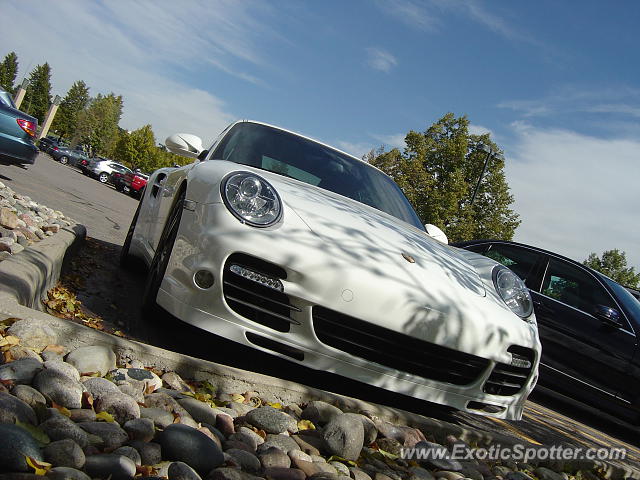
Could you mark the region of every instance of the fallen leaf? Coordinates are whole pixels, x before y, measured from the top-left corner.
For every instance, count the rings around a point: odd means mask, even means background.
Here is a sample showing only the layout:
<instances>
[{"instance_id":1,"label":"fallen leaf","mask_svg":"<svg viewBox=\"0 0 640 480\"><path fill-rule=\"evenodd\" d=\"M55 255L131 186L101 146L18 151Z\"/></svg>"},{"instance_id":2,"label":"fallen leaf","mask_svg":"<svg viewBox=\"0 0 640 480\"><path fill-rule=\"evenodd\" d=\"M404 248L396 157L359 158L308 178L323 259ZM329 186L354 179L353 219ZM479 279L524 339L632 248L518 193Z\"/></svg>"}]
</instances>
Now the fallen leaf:
<instances>
[{"instance_id":1,"label":"fallen leaf","mask_svg":"<svg viewBox=\"0 0 640 480\"><path fill-rule=\"evenodd\" d=\"M0 338L0 346L4 347L5 346L9 346L9 347L17 345L20 343L20 339L15 336L9 335L4 337Z\"/></svg>"},{"instance_id":2,"label":"fallen leaf","mask_svg":"<svg viewBox=\"0 0 640 480\"><path fill-rule=\"evenodd\" d=\"M24 423L16 420L15 425L27 431L40 445L40 446L44 446L50 443L50 440L46 433L38 427L28 423Z\"/></svg>"},{"instance_id":3,"label":"fallen leaf","mask_svg":"<svg viewBox=\"0 0 640 480\"><path fill-rule=\"evenodd\" d=\"M173 423L175 424L177 423L181 423L181 418L180 414L176 413L177 412L172 412L174 417Z\"/></svg>"},{"instance_id":4,"label":"fallen leaf","mask_svg":"<svg viewBox=\"0 0 640 480\"><path fill-rule=\"evenodd\" d=\"M0 384L1 384L6 387L10 388L14 386L15 381L10 379L0 379Z\"/></svg>"},{"instance_id":5,"label":"fallen leaf","mask_svg":"<svg viewBox=\"0 0 640 480\"><path fill-rule=\"evenodd\" d=\"M378 451L382 456L391 460L396 460L400 457L399 456L383 450L382 449L378 449Z\"/></svg>"},{"instance_id":6,"label":"fallen leaf","mask_svg":"<svg viewBox=\"0 0 640 480\"><path fill-rule=\"evenodd\" d=\"M231 397L232 400L230 401L237 403L244 403L245 399L245 398L243 395L239 394L232 394Z\"/></svg>"},{"instance_id":7,"label":"fallen leaf","mask_svg":"<svg viewBox=\"0 0 640 480\"><path fill-rule=\"evenodd\" d=\"M156 476L158 472L153 466L147 465L137 465L136 468L136 476L149 477Z\"/></svg>"},{"instance_id":8,"label":"fallen leaf","mask_svg":"<svg viewBox=\"0 0 640 480\"><path fill-rule=\"evenodd\" d=\"M71 413L66 407L59 405L56 403L52 401L52 407L56 409L62 414L68 417L72 416L71 415Z\"/></svg>"},{"instance_id":9,"label":"fallen leaf","mask_svg":"<svg viewBox=\"0 0 640 480\"><path fill-rule=\"evenodd\" d=\"M314 424L309 420L300 420L298 423L298 430L314 430L316 429Z\"/></svg>"},{"instance_id":10,"label":"fallen leaf","mask_svg":"<svg viewBox=\"0 0 640 480\"><path fill-rule=\"evenodd\" d=\"M147 395L153 393L155 390L155 385L150 383L147 383L145 384L144 395Z\"/></svg>"},{"instance_id":11,"label":"fallen leaf","mask_svg":"<svg viewBox=\"0 0 640 480\"><path fill-rule=\"evenodd\" d=\"M93 409L94 402L94 398L88 391L84 391L82 395L82 408L91 409Z\"/></svg>"},{"instance_id":12,"label":"fallen leaf","mask_svg":"<svg viewBox=\"0 0 640 480\"><path fill-rule=\"evenodd\" d=\"M96 414L96 420L101 421L109 422L111 423L115 422L115 420L113 416L109 413L105 411L103 411Z\"/></svg>"},{"instance_id":13,"label":"fallen leaf","mask_svg":"<svg viewBox=\"0 0 640 480\"><path fill-rule=\"evenodd\" d=\"M52 468L52 464L44 462L40 462L36 460L29 456L25 456L26 462L31 468L33 468L36 475L43 476Z\"/></svg>"},{"instance_id":14,"label":"fallen leaf","mask_svg":"<svg viewBox=\"0 0 640 480\"><path fill-rule=\"evenodd\" d=\"M10 363L15 360L10 350L5 350L7 351L3 351L4 363Z\"/></svg>"},{"instance_id":15,"label":"fallen leaf","mask_svg":"<svg viewBox=\"0 0 640 480\"><path fill-rule=\"evenodd\" d=\"M125 337L125 333L119 330L115 330L113 333L113 335L121 337Z\"/></svg>"},{"instance_id":16,"label":"fallen leaf","mask_svg":"<svg viewBox=\"0 0 640 480\"><path fill-rule=\"evenodd\" d=\"M336 461L345 464L355 467L357 466L356 462L351 461L339 456L333 455L327 461L328 463L332 461Z\"/></svg>"},{"instance_id":17,"label":"fallen leaf","mask_svg":"<svg viewBox=\"0 0 640 480\"><path fill-rule=\"evenodd\" d=\"M283 408L282 404L275 402L276 403L268 402L267 401L267 405L272 407L276 409L281 409Z\"/></svg>"},{"instance_id":18,"label":"fallen leaf","mask_svg":"<svg viewBox=\"0 0 640 480\"><path fill-rule=\"evenodd\" d=\"M44 351L48 351L56 353L60 355L64 355L66 351L65 347L64 347L60 345L51 344L46 346L43 350L44 353Z\"/></svg>"}]
</instances>

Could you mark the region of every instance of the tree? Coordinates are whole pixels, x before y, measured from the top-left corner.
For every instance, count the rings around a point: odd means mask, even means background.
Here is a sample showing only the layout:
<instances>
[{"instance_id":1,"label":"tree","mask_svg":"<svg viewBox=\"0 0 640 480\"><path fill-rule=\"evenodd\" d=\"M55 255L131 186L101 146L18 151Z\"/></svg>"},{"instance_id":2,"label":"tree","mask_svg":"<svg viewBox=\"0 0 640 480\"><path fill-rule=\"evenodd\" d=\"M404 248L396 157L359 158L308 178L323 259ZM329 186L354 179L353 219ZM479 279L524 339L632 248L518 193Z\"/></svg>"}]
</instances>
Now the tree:
<instances>
[{"instance_id":1,"label":"tree","mask_svg":"<svg viewBox=\"0 0 640 480\"><path fill-rule=\"evenodd\" d=\"M26 113L37 118L39 123L42 124L51 103L51 85L50 81L51 73L51 69L48 63L36 66L29 76L29 81L23 102L21 106Z\"/></svg>"},{"instance_id":2,"label":"tree","mask_svg":"<svg viewBox=\"0 0 640 480\"><path fill-rule=\"evenodd\" d=\"M108 156L112 154L119 137L118 132L118 124L121 118L123 105L122 96L117 96L112 93L104 96L100 94L90 101L89 105L86 109L79 113L77 121L77 127L70 142L74 144L82 143L88 146L90 150L94 155L101 154Z\"/></svg>"},{"instance_id":3,"label":"tree","mask_svg":"<svg viewBox=\"0 0 640 480\"><path fill-rule=\"evenodd\" d=\"M12 94L15 93L14 85L18 70L18 58L15 52L11 52L6 55L3 61L0 65L0 87Z\"/></svg>"},{"instance_id":4,"label":"tree","mask_svg":"<svg viewBox=\"0 0 640 480\"><path fill-rule=\"evenodd\" d=\"M391 176L402 189L424 223L434 224L445 231L450 240L457 241L481 238L493 238L510 240L520 222L517 213L510 208L513 201L504 173L504 160L494 157L490 161L473 204L471 198L485 161L486 154L480 147L481 143L487 146L495 153L502 152L490 138L490 134L474 135L468 133L469 121L466 116L456 117L449 112L424 132L410 131L405 138L405 147L403 153L396 149L386 152L383 147L366 155L364 159Z\"/></svg>"},{"instance_id":5,"label":"tree","mask_svg":"<svg viewBox=\"0 0 640 480\"><path fill-rule=\"evenodd\" d=\"M114 150L114 159L128 164L135 168L139 168L144 171L151 171L156 169L160 150L156 147L155 140L151 125L146 125L130 133L126 131L122 131L120 135L116 146Z\"/></svg>"},{"instance_id":6,"label":"tree","mask_svg":"<svg viewBox=\"0 0 640 480\"><path fill-rule=\"evenodd\" d=\"M77 127L79 114L86 108L90 100L89 89L83 80L75 82L68 91L60 105L52 125L52 130L56 132L60 137L71 136L75 133Z\"/></svg>"},{"instance_id":7,"label":"tree","mask_svg":"<svg viewBox=\"0 0 640 480\"><path fill-rule=\"evenodd\" d=\"M626 253L617 249L613 249L603 252L601 259L594 253L590 254L583 264L609 277L622 285L637 288L640 282L640 273L635 273L634 267L627 267Z\"/></svg>"}]
</instances>

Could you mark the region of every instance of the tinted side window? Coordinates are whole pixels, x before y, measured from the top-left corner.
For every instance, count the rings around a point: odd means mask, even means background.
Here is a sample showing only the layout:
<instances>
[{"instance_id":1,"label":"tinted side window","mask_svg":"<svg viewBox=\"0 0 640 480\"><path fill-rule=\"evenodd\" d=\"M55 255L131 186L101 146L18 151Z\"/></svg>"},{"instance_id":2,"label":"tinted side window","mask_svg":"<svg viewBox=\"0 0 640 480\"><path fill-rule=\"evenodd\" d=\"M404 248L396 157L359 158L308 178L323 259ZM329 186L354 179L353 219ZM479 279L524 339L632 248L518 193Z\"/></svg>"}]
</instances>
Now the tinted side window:
<instances>
[{"instance_id":1,"label":"tinted side window","mask_svg":"<svg viewBox=\"0 0 640 480\"><path fill-rule=\"evenodd\" d=\"M533 251L526 249L510 245L492 244L487 251L483 252L484 255L506 266L519 276L529 288L535 289L538 287L532 284L535 280L535 272L536 266L541 257L541 255Z\"/></svg>"},{"instance_id":2,"label":"tinted side window","mask_svg":"<svg viewBox=\"0 0 640 480\"><path fill-rule=\"evenodd\" d=\"M617 309L615 302L604 288L594 277L579 268L567 263L551 258L543 283L541 293L590 314L594 314L597 305L603 305Z\"/></svg>"}]
</instances>

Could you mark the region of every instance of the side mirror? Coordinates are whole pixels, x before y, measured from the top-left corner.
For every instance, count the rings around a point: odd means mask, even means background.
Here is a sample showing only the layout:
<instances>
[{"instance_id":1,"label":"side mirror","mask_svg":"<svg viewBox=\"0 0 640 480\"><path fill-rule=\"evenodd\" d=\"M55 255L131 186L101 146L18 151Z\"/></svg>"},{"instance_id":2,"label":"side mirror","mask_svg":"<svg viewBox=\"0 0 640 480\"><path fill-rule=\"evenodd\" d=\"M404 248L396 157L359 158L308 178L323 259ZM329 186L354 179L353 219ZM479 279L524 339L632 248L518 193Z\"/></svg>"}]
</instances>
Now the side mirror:
<instances>
[{"instance_id":1,"label":"side mirror","mask_svg":"<svg viewBox=\"0 0 640 480\"><path fill-rule=\"evenodd\" d=\"M448 239L445 233L438 227L434 225L430 224L425 224L425 228L427 235L428 235L436 240L440 241L441 243L448 244Z\"/></svg>"},{"instance_id":2,"label":"side mirror","mask_svg":"<svg viewBox=\"0 0 640 480\"><path fill-rule=\"evenodd\" d=\"M615 328L622 328L621 316L619 312L615 309L607 306L601 305L597 305L594 314L594 316L600 320L604 325Z\"/></svg>"},{"instance_id":3,"label":"side mirror","mask_svg":"<svg viewBox=\"0 0 640 480\"><path fill-rule=\"evenodd\" d=\"M197 158L204 149L200 138L191 134L178 133L170 136L165 140L165 145L170 152L190 158Z\"/></svg>"}]
</instances>

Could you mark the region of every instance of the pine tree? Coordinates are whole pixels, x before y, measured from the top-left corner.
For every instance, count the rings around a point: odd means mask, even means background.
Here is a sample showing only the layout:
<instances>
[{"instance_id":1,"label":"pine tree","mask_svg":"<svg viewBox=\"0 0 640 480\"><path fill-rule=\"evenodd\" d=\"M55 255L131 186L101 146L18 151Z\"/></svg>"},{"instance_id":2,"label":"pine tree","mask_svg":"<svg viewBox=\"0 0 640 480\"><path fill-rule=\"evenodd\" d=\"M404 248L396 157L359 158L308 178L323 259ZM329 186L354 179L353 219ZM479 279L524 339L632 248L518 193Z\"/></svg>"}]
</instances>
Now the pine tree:
<instances>
[{"instance_id":1,"label":"pine tree","mask_svg":"<svg viewBox=\"0 0 640 480\"><path fill-rule=\"evenodd\" d=\"M513 201L504 173L504 160L492 157L481 183L475 201L471 205L471 199L487 154L479 147L482 143L500 154L500 149L490 138L490 134L478 135L468 134L469 121L466 116L456 117L450 112L423 132L410 131L405 138L406 147L402 153L397 148L387 152L382 149L370 152L364 159L391 176L402 189L424 223L431 223L443 229L451 241L459 241L477 238L488 238L511 239L520 222L517 214L510 207Z\"/></svg>"},{"instance_id":2,"label":"pine tree","mask_svg":"<svg viewBox=\"0 0 640 480\"><path fill-rule=\"evenodd\" d=\"M15 52L11 52L6 55L3 61L0 65L0 87L12 94L15 93L14 83L18 72L18 58Z\"/></svg>"},{"instance_id":3,"label":"pine tree","mask_svg":"<svg viewBox=\"0 0 640 480\"><path fill-rule=\"evenodd\" d=\"M95 98L90 101L89 106L78 115L77 127L70 142L74 144L82 143L88 146L93 154L99 154L110 156L113 152L118 139L118 124L121 118L123 105L122 96L117 96L112 93L106 95L98 94Z\"/></svg>"},{"instance_id":4,"label":"pine tree","mask_svg":"<svg viewBox=\"0 0 640 480\"><path fill-rule=\"evenodd\" d=\"M83 80L75 82L69 90L62 101L52 124L52 130L62 137L71 137L75 133L78 121L78 117L82 111L86 108L89 103L90 98L89 93L89 89Z\"/></svg>"},{"instance_id":5,"label":"pine tree","mask_svg":"<svg viewBox=\"0 0 640 480\"><path fill-rule=\"evenodd\" d=\"M24 112L37 118L40 125L44 120L45 116L51 104L51 82L50 84L51 70L49 64L45 64L36 66L29 76L29 82L21 108Z\"/></svg>"}]
</instances>

